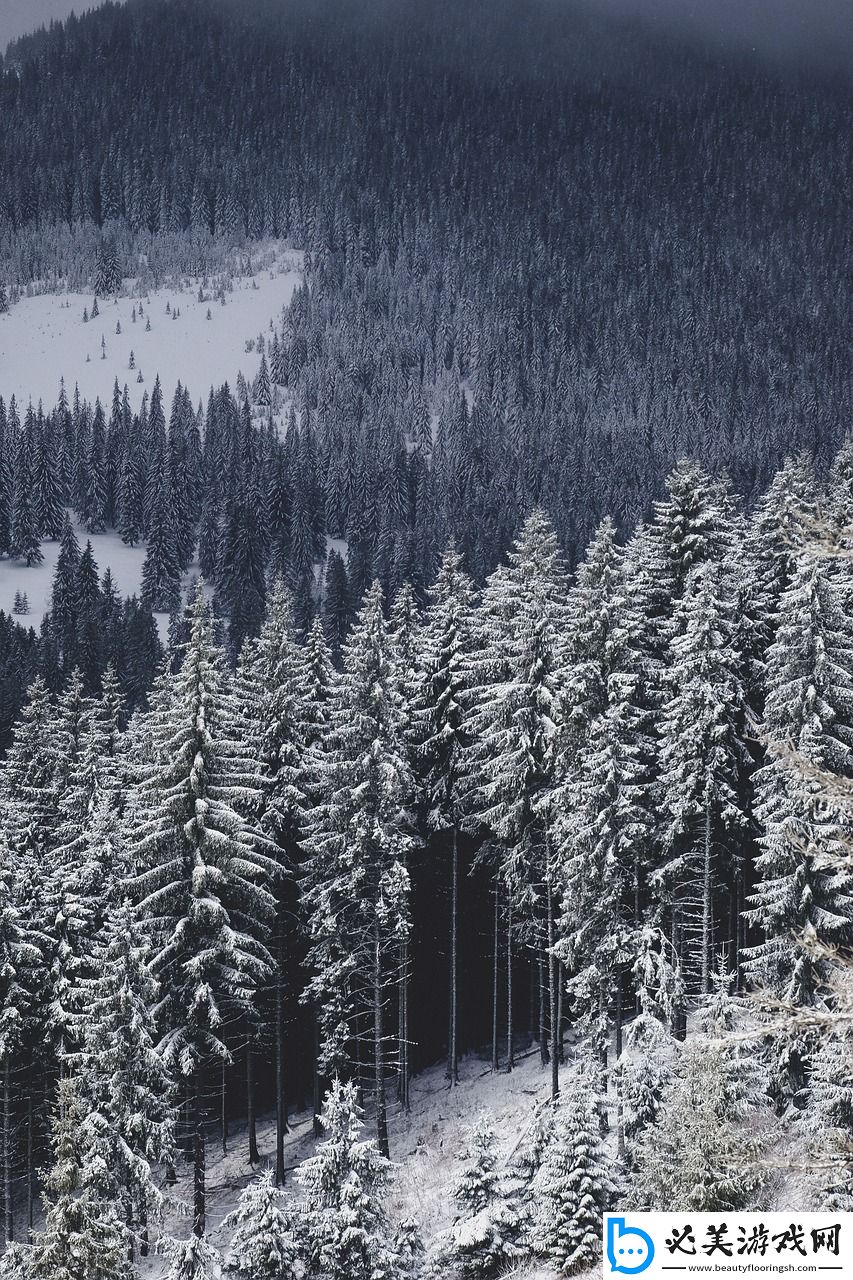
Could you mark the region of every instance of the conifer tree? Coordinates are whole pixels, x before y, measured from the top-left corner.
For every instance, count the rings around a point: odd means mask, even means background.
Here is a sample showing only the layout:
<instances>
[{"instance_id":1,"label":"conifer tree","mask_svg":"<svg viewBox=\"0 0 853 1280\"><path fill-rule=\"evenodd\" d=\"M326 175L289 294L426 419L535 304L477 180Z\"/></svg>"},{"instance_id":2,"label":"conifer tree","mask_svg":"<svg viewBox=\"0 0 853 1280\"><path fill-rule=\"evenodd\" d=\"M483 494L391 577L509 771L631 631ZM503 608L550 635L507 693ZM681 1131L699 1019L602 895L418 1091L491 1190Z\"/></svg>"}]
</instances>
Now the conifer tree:
<instances>
[{"instance_id":1,"label":"conifer tree","mask_svg":"<svg viewBox=\"0 0 853 1280\"><path fill-rule=\"evenodd\" d=\"M93 1189L93 1161L85 1140L84 1126L85 1110L80 1095L79 1081L72 1076L60 1081L52 1128L53 1162L45 1181L45 1222L27 1258L27 1272L40 1280L126 1280L128 1273L124 1236L114 1203L99 1198Z\"/></svg>"},{"instance_id":2,"label":"conifer tree","mask_svg":"<svg viewBox=\"0 0 853 1280\"><path fill-rule=\"evenodd\" d=\"M76 1067L80 1075L82 1097L88 1110L84 1126L89 1147L99 1158L98 1186L103 1198L121 1204L123 1224L143 1253L147 1251L149 1218L162 1212L162 1197L153 1179L153 1166L172 1164L174 1157L174 1128L173 1085L157 1047L154 1013L160 991L148 967L148 949L129 903L123 903L114 909L96 949L96 972L81 983L84 1035Z\"/></svg>"},{"instance_id":3,"label":"conifer tree","mask_svg":"<svg viewBox=\"0 0 853 1280\"><path fill-rule=\"evenodd\" d=\"M241 1195L237 1207L225 1220L224 1225L234 1229L230 1244L226 1266L229 1273L241 1280L296 1280L300 1273L297 1267L299 1252L297 1235L292 1221L282 1204L283 1197L276 1187L271 1169L250 1183Z\"/></svg>"},{"instance_id":4,"label":"conifer tree","mask_svg":"<svg viewBox=\"0 0 853 1280\"><path fill-rule=\"evenodd\" d=\"M464 706L466 671L470 671L473 589L455 549L451 546L444 554L421 635L416 691L412 708L413 727L427 829L449 839L451 868L450 953L450 1028L448 1052L448 1075L454 1085L458 1080L458 1022L459 830L464 814L461 780L463 756L469 745Z\"/></svg>"},{"instance_id":5,"label":"conifer tree","mask_svg":"<svg viewBox=\"0 0 853 1280\"><path fill-rule=\"evenodd\" d=\"M712 562L699 569L688 581L677 631L672 642L672 696L666 706L661 731L662 782L668 817L667 842L674 856L658 875L669 900L680 939L687 933L696 938L696 951L692 953L699 989L709 993L713 966L715 896L724 870L732 881L736 873L731 864L720 868L719 850L733 853L733 837L745 828L744 804L739 785L739 770L747 763L743 735L744 700L738 658L733 648L730 606L719 568Z\"/></svg>"},{"instance_id":6,"label":"conifer tree","mask_svg":"<svg viewBox=\"0 0 853 1280\"><path fill-rule=\"evenodd\" d=\"M392 1167L373 1141L362 1139L362 1121L354 1083L341 1084L336 1078L324 1102L321 1123L326 1137L297 1171L297 1180L305 1191L301 1211L307 1275L328 1280L370 1280L377 1275L398 1280L399 1268L384 1204Z\"/></svg>"},{"instance_id":7,"label":"conifer tree","mask_svg":"<svg viewBox=\"0 0 853 1280\"><path fill-rule=\"evenodd\" d=\"M409 880L404 865L410 819L412 780L401 736L401 716L380 587L373 584L343 653L343 671L333 685L328 750L314 761L318 801L307 818L305 844L308 860L305 895L310 935L309 963L315 971L307 989L319 1012L323 1037L323 1069L329 1072L349 1067L349 1051L362 1040L364 1020L369 1018L370 1034L360 1048L370 1054L379 1151L388 1154L385 1082L387 1048L386 1004L401 941L407 933Z\"/></svg>"},{"instance_id":8,"label":"conifer tree","mask_svg":"<svg viewBox=\"0 0 853 1280\"><path fill-rule=\"evenodd\" d=\"M562 1102L555 1111L553 1135L545 1150L541 1166L532 1183L531 1194L534 1206L529 1236L533 1253L552 1262L561 1275L572 1275L593 1265L600 1256L603 1214L610 1206L617 1190L610 1164L599 1135L598 1108L594 1098L582 1093L577 1097Z\"/></svg>"},{"instance_id":9,"label":"conifer tree","mask_svg":"<svg viewBox=\"0 0 853 1280\"><path fill-rule=\"evenodd\" d=\"M190 633L178 671L164 673L155 694L146 731L150 745L132 801L128 838L130 856L140 870L129 883L153 936L152 971L163 986L157 1015L164 1032L162 1048L167 1065L191 1092L194 1133L194 1234L203 1236L205 1217L205 1145L204 1080L211 1063L229 1059L228 1034L233 1023L250 1015L257 988L268 980L273 964L265 943L275 906L269 885L278 873L268 840L241 813L259 793L257 771L247 744L240 743L233 732L236 714L226 686L222 656L214 644L212 622L199 583L189 609Z\"/></svg>"},{"instance_id":10,"label":"conifer tree","mask_svg":"<svg viewBox=\"0 0 853 1280\"><path fill-rule=\"evenodd\" d=\"M541 510L530 515L509 557L508 567L493 574L484 589L469 693L471 748L466 755L464 789L470 825L491 830L502 848L500 872L518 921L540 964L547 964L547 981L539 985L548 993L552 1094L558 1091L557 971L553 950L556 907L556 870L551 826L559 765L559 696L565 593L565 570L552 526ZM540 1051L547 1062L544 1007L540 1016Z\"/></svg>"}]
</instances>

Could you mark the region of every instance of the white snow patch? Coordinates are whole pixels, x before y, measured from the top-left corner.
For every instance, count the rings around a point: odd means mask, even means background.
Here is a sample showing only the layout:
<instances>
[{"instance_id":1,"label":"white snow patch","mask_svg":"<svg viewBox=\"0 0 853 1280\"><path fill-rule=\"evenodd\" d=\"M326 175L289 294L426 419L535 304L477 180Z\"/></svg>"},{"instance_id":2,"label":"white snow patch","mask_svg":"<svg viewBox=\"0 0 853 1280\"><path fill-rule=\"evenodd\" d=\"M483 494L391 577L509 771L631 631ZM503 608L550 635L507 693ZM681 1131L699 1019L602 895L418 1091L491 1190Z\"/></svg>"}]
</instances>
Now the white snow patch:
<instances>
[{"instance_id":1,"label":"white snow patch","mask_svg":"<svg viewBox=\"0 0 853 1280\"><path fill-rule=\"evenodd\" d=\"M40 544L44 559L40 565L28 567L22 562L12 559L0 559L0 609L12 614L16 592L26 593L30 613L15 619L25 626L33 626L37 631L44 615L50 609L53 579L60 548L59 542L44 541ZM146 547L142 543L132 548L123 543L117 533L89 534L70 512L81 550L85 549L87 541L91 542L101 578L108 567L121 597L139 594ZM162 640L168 635L168 614L154 614ZM198 566L194 564L184 578L185 585L200 572Z\"/></svg>"},{"instance_id":2,"label":"white snow patch","mask_svg":"<svg viewBox=\"0 0 853 1280\"><path fill-rule=\"evenodd\" d=\"M42 399L46 410L55 407L62 377L70 400L76 384L82 397L93 403L98 396L108 409L115 380L128 387L132 409L137 410L146 391L150 394L159 373L167 409L178 381L189 388L195 402L205 399L210 388L228 381L233 388L238 372L253 381L261 363L257 348L247 353L244 346L262 334L271 339L270 320L276 321L301 281L302 253L274 248L268 265L251 277L235 277L224 306L211 293L211 281L205 290L206 301L198 301L200 279L187 279L175 286L137 295L131 282L125 282L126 295L98 301L99 315L83 323L84 308L91 313L93 296L75 293L26 296L0 317L0 392L7 402L14 393L22 410ZM135 368L129 368L132 350ZM141 370L144 382L136 381Z\"/></svg>"},{"instance_id":3,"label":"white snow patch","mask_svg":"<svg viewBox=\"0 0 853 1280\"><path fill-rule=\"evenodd\" d=\"M460 1063L460 1084L450 1089L441 1063L415 1077L411 1085L411 1111L408 1116L392 1104L389 1114L391 1157L397 1168L388 1209L393 1220L416 1217L428 1247L453 1222L456 1210L449 1190L461 1166L467 1128L483 1110L491 1116L504 1160L514 1152L533 1118L535 1105L548 1097L550 1077L536 1049L520 1060L512 1073L493 1073L486 1062L472 1055ZM234 1208L242 1190L259 1171L249 1167L245 1126L233 1128L228 1141L228 1153L223 1155L216 1134L211 1131L207 1154L208 1230L212 1244L226 1253L230 1234L222 1229L223 1220ZM286 1140L287 1191L299 1195L291 1174L296 1165L313 1152L314 1142L311 1114L304 1111L290 1117L292 1131ZM266 1118L257 1126L262 1169L274 1167L275 1127L273 1118ZM192 1166L180 1161L175 1193L188 1202L192 1193ZM532 1264L511 1273L526 1280L553 1279L554 1272ZM188 1216L175 1215L166 1224L168 1232L184 1238L190 1230ZM163 1258L151 1258L142 1270L147 1280L164 1275L167 1267ZM569 1091L576 1064L568 1062L563 1080ZM365 1137L373 1136L369 1114L366 1118Z\"/></svg>"}]
</instances>

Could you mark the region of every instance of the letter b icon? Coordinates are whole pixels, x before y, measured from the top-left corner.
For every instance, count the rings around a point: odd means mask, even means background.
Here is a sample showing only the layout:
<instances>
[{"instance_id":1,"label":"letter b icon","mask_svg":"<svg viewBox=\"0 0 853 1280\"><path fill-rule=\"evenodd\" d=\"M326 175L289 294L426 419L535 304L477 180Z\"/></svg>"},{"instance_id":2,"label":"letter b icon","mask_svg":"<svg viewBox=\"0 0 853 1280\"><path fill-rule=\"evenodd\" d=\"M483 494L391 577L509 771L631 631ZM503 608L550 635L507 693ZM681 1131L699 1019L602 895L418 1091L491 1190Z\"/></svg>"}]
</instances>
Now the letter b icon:
<instances>
[{"instance_id":1,"label":"letter b icon","mask_svg":"<svg viewBox=\"0 0 853 1280\"><path fill-rule=\"evenodd\" d=\"M612 1271L628 1275L636 1275L644 1271L652 1262L654 1255L654 1244L647 1232L635 1227L626 1227L624 1218L610 1216L607 1221L606 1253Z\"/></svg>"}]
</instances>

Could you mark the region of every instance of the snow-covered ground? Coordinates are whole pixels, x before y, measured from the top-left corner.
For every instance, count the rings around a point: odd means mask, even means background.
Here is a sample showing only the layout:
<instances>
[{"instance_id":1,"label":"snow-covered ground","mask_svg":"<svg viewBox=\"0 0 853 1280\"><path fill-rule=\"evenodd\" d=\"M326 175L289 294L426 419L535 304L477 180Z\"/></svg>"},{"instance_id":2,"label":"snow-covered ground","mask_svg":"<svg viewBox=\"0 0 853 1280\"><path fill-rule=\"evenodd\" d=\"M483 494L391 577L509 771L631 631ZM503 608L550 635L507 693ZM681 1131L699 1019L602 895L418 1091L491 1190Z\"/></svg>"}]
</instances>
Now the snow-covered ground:
<instances>
[{"instance_id":1,"label":"snow-covered ground","mask_svg":"<svg viewBox=\"0 0 853 1280\"><path fill-rule=\"evenodd\" d=\"M389 1209L393 1220L416 1217L427 1245L454 1220L455 1207L449 1189L460 1167L467 1127L484 1111L490 1116L506 1159L513 1153L532 1120L535 1105L548 1096L549 1076L541 1067L537 1049L519 1061L513 1073L492 1073L487 1062L473 1056L462 1060L459 1085L451 1090L445 1078L443 1065L437 1065L414 1078L411 1089L411 1110L408 1116L393 1106L390 1113L391 1157L397 1167ZM229 1138L227 1154L223 1155L215 1134L210 1137L207 1172L209 1233L212 1241L221 1250L227 1247L229 1233L220 1226L248 1182L258 1174L248 1165L245 1129L234 1129ZM311 1153L314 1144L311 1115L305 1112L290 1116L292 1131L287 1140L286 1165L290 1171ZM274 1119L267 1118L258 1126L262 1168L274 1164ZM192 1166L180 1165L177 1192L185 1201L191 1198ZM535 1268L514 1272L525 1280L553 1280L553 1272ZM189 1234L189 1222L175 1215L166 1226L176 1237ZM153 1278L166 1273L163 1259L151 1258L144 1275ZM368 1120L365 1136L372 1136ZM572 1071L566 1068L566 1083Z\"/></svg>"},{"instance_id":2,"label":"snow-covered ground","mask_svg":"<svg viewBox=\"0 0 853 1280\"><path fill-rule=\"evenodd\" d=\"M11 614L16 593L26 594L30 614L16 618L24 626L32 625L38 631L43 616L50 607L53 577L59 552L59 543L46 541L41 544L43 559L41 565L28 567L21 562L4 558L0 560L0 609ZM121 597L139 594L142 570L146 552L145 544L132 547L124 545L117 533L89 534L70 512L82 551L90 540L101 578L109 567ZM165 640L168 630L168 614L155 614L161 636ZM186 576L186 583L200 570L195 564Z\"/></svg>"},{"instance_id":3,"label":"snow-covered ground","mask_svg":"<svg viewBox=\"0 0 853 1280\"><path fill-rule=\"evenodd\" d=\"M74 293L25 297L0 317L0 394L8 401L13 393L21 406L41 400L51 409L58 398L60 379L64 378L69 397L77 384L81 396L93 402L97 396L109 406L115 381L128 386L132 407L138 409L144 392L150 393L158 373L168 405L178 380L188 387L195 401L206 399L209 388L227 382L233 387L239 371L248 381L256 376L261 359L256 348L246 353L246 342L270 334L270 320L277 320L301 279L302 254L274 246L269 250L269 264L251 277L235 277L222 305L212 293L212 281L204 288L205 301L198 301L202 280L186 279L176 286L139 295L129 283L118 299L99 300L99 316L84 323L84 309L91 313L93 296ZM132 350L135 368L129 368Z\"/></svg>"}]
</instances>

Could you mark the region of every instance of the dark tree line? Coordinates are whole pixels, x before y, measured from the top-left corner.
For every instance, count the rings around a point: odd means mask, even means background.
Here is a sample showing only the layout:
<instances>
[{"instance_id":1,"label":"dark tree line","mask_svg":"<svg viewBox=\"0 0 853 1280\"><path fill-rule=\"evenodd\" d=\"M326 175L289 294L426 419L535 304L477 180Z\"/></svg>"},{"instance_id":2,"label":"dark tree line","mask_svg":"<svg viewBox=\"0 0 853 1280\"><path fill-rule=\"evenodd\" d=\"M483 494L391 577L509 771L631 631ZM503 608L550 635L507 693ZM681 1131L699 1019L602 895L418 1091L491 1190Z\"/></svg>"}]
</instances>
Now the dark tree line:
<instances>
[{"instance_id":1,"label":"dark tree line","mask_svg":"<svg viewBox=\"0 0 853 1280\"><path fill-rule=\"evenodd\" d=\"M753 500L789 451L808 446L825 467L851 412L845 275L850 233L843 194L850 168L850 99L845 86L779 77L762 66L708 58L554 6L521 17L512 6L400 5L376 20L333 3L320 14L263 5L237 18L229 6L139 0L103 9L11 47L0 89L0 273L17 289L33 282L115 283L114 253L124 274L204 271L260 236L279 236L308 251L308 281L284 316L279 376L291 392L299 426L315 436L326 531L365 545L364 557L413 558L428 581L449 532L455 535L478 579L493 568L535 502L548 508L571 563L608 512L623 532L645 515L668 470L682 454L728 471L736 488ZM406 510L418 500L429 508L413 532Z\"/></svg>"}]
</instances>

